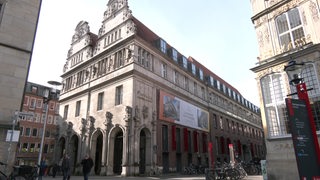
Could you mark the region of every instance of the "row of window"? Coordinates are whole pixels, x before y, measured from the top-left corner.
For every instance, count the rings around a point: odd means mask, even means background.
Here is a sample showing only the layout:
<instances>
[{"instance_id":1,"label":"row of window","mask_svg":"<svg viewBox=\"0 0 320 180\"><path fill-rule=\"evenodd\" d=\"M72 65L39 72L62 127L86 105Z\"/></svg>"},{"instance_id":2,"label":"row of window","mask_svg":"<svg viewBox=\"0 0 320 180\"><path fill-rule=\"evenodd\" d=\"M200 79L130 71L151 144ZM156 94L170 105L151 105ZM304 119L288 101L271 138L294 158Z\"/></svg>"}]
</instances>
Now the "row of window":
<instances>
[{"instance_id":1,"label":"row of window","mask_svg":"<svg viewBox=\"0 0 320 180\"><path fill-rule=\"evenodd\" d=\"M20 136L29 137L42 137L43 130L42 128L38 129L39 128L25 127L20 127ZM46 130L45 137L50 138L54 138L56 134L56 132L52 130L50 131L51 130Z\"/></svg>"},{"instance_id":2,"label":"row of window","mask_svg":"<svg viewBox=\"0 0 320 180\"><path fill-rule=\"evenodd\" d=\"M39 114L41 113L33 113L33 117L29 116L19 116L19 121L26 121L40 123L44 123L45 117L46 119L46 115L45 113ZM59 116L48 115L47 118L47 119L46 123L48 124L52 124L56 125L58 122Z\"/></svg>"},{"instance_id":3,"label":"row of window","mask_svg":"<svg viewBox=\"0 0 320 180\"><path fill-rule=\"evenodd\" d=\"M191 153L195 152L199 152L206 153L207 151L207 144L208 140L207 138L208 134L204 132L200 133L200 132L195 130L193 131L187 128L179 128L174 125L170 126L166 125L162 125L162 151L165 152L169 152L170 150L175 151L178 153L185 152ZM169 145L171 142L171 149L169 149ZM169 132L169 128L171 128L171 132Z\"/></svg>"},{"instance_id":4,"label":"row of window","mask_svg":"<svg viewBox=\"0 0 320 180\"><path fill-rule=\"evenodd\" d=\"M219 137L217 135L215 138L215 151L217 156L225 154L228 155L229 153L229 144L232 144L233 146L234 152L239 155L240 159L243 153L246 153L244 152L243 151L243 145L240 140L235 140L233 141L228 138L222 137L223 136ZM260 145L251 143L245 145L249 145L248 150L249 148L251 153L250 153L252 157L264 157L264 150L262 145ZM221 160L222 162L222 159Z\"/></svg>"},{"instance_id":5,"label":"row of window","mask_svg":"<svg viewBox=\"0 0 320 180\"><path fill-rule=\"evenodd\" d=\"M90 66L85 68L73 75L65 79L62 84L63 84L62 91L67 91L71 89L79 86L87 82L91 79L100 77L100 76L104 75L113 70L124 66L126 60L128 60L131 55L131 54L130 50L126 49L121 49L113 54L103 58L94 64Z\"/></svg>"},{"instance_id":6,"label":"row of window","mask_svg":"<svg viewBox=\"0 0 320 180\"><path fill-rule=\"evenodd\" d=\"M104 47L105 47L119 39L121 39L121 28L112 32L107 36L104 38Z\"/></svg>"},{"instance_id":7,"label":"row of window","mask_svg":"<svg viewBox=\"0 0 320 180\"><path fill-rule=\"evenodd\" d=\"M40 143L29 143L25 142L27 143L23 143L21 147L21 144L18 144L18 148L17 146L18 152L27 153L39 153L39 152L41 145ZM53 153L54 151L54 144L44 144L43 149L43 153L47 154L48 153Z\"/></svg>"},{"instance_id":8,"label":"row of window","mask_svg":"<svg viewBox=\"0 0 320 180\"><path fill-rule=\"evenodd\" d=\"M218 80L213 78L210 74L207 79L204 79L204 74L202 69L198 67L193 63L187 60L187 58L182 55L178 56L179 53L173 48L171 48L167 50L167 45L165 41L161 39L159 39L160 45L159 47L162 52L169 55L175 62L181 65L184 69L188 70L202 81L208 81L207 85L208 84L212 87L214 87L236 101L237 101L253 111L258 112L259 108L242 97L242 96L231 89L226 85ZM161 73L162 77L166 78L168 77L167 72L168 72L166 63L162 63L161 66ZM189 91L189 84L187 76L184 76L183 81L184 88L188 91ZM178 78L179 80L179 75L178 71L174 70L173 76L174 75L173 81L176 83L179 83ZM197 92L197 86L196 82L193 83L195 83L193 92ZM204 93L205 92L201 92L201 97L204 97ZM204 87L203 90L204 91Z\"/></svg>"},{"instance_id":9,"label":"row of window","mask_svg":"<svg viewBox=\"0 0 320 180\"><path fill-rule=\"evenodd\" d=\"M213 92L209 92L208 97L209 103L217 105L226 110L242 117L249 120L254 123L261 125L261 122L258 122L258 118L257 117L253 115L253 113L248 110L241 107L224 98L218 95L212 91ZM198 85L198 83L194 81L193 86L190 86L189 79L186 75L183 75L178 72L179 71L173 70L173 74L172 79L173 83L187 91L191 92L190 89L191 87L193 88L192 92L195 96L199 97L204 100L206 100L206 91L204 86ZM161 66L161 74L163 78L170 79L168 78L167 77L168 72L167 65L163 63L162 63ZM249 105L249 106L252 111L255 106L247 101L241 96L241 98L234 93L234 97L238 97L240 101L244 103L245 104ZM229 92L231 92L229 88ZM169 77L171 77L170 74ZM224 87L226 86L221 86Z\"/></svg>"},{"instance_id":10,"label":"row of window","mask_svg":"<svg viewBox=\"0 0 320 180\"><path fill-rule=\"evenodd\" d=\"M82 62L83 60L83 51L75 55L71 58L71 67L72 67Z\"/></svg>"},{"instance_id":11,"label":"row of window","mask_svg":"<svg viewBox=\"0 0 320 180\"><path fill-rule=\"evenodd\" d=\"M123 86L121 85L119 86L117 86L115 90L115 104L116 106L122 104L123 98ZM97 109L98 111L103 109L104 99L105 99L104 92L99 92L97 96ZM75 117L78 117L80 115L81 105L81 100L77 101L76 100ZM69 109L69 105L65 105L64 107L64 111L63 118L66 119L68 118Z\"/></svg>"},{"instance_id":12,"label":"row of window","mask_svg":"<svg viewBox=\"0 0 320 180\"><path fill-rule=\"evenodd\" d=\"M262 125L262 123L259 116L253 114L253 113L239 105L228 100L212 92L210 92L209 95L209 103L212 104L213 104L222 108L229 112L233 113L233 114L241 117L249 121L258 125Z\"/></svg>"},{"instance_id":13,"label":"row of window","mask_svg":"<svg viewBox=\"0 0 320 180\"><path fill-rule=\"evenodd\" d=\"M140 47L138 47L138 55L137 59L138 63L139 64L143 67L152 71L153 71L154 57L151 53L144 49Z\"/></svg>"},{"instance_id":14,"label":"row of window","mask_svg":"<svg viewBox=\"0 0 320 180\"><path fill-rule=\"evenodd\" d=\"M230 120L226 118L225 119L221 116L218 117L216 114L213 114L212 124L215 129L219 129L223 131L223 130L237 134L253 138L262 139L263 139L263 134L262 130L257 129L252 127L250 127L241 123Z\"/></svg>"},{"instance_id":15,"label":"row of window","mask_svg":"<svg viewBox=\"0 0 320 180\"><path fill-rule=\"evenodd\" d=\"M46 108L44 102L43 104L43 99L41 96L40 98L28 96L26 94L24 97L24 106L29 107L30 110L41 109L44 111L45 109ZM59 104L58 102L50 101L49 102L49 110L50 110L54 111L53 110L57 113L59 112Z\"/></svg>"}]
</instances>

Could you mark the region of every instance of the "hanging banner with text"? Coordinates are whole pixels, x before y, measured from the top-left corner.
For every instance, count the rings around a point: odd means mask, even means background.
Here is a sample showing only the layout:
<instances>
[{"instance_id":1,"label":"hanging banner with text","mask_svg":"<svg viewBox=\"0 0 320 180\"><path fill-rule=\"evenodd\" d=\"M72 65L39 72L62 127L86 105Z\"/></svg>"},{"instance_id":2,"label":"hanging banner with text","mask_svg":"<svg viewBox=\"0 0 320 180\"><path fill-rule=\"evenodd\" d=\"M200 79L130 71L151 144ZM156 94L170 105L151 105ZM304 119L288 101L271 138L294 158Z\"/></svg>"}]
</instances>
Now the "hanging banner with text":
<instances>
[{"instance_id":1,"label":"hanging banner with text","mask_svg":"<svg viewBox=\"0 0 320 180\"><path fill-rule=\"evenodd\" d=\"M308 114L305 102L302 100L286 98L286 103L289 121L294 147L296 159L298 166L299 174L301 179L309 180L320 179L320 166L318 161L317 163L317 156L315 146L315 140L312 135L311 125L310 123Z\"/></svg>"},{"instance_id":2,"label":"hanging banner with text","mask_svg":"<svg viewBox=\"0 0 320 180\"><path fill-rule=\"evenodd\" d=\"M176 97L162 91L160 91L159 108L159 118L163 120L182 125L193 128L199 129L205 131L209 132L209 113L206 111L195 106Z\"/></svg>"}]
</instances>

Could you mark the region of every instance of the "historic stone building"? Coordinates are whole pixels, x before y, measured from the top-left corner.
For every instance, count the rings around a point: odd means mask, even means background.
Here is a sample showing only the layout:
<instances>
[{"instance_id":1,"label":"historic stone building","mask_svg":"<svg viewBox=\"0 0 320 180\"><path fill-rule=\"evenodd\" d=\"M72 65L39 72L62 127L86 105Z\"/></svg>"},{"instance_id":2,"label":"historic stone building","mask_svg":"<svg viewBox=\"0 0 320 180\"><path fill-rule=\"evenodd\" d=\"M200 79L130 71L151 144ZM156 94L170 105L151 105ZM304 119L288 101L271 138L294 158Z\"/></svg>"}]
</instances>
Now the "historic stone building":
<instances>
[{"instance_id":1,"label":"historic stone building","mask_svg":"<svg viewBox=\"0 0 320 180\"><path fill-rule=\"evenodd\" d=\"M91 32L87 22L81 21L76 27L63 71L63 85L60 98L60 114L63 119L60 125L59 149L56 153L61 157L63 153L69 154L72 164L73 173L79 173L79 161L88 153L94 160L94 174L111 175L115 174L130 175L149 173L151 168L158 167L162 169L163 173L178 172L191 163L198 165L207 166L211 163L209 154L213 153L214 160L229 160L229 144L233 144L235 151L243 160L249 160L254 156L265 157L264 138L259 109L243 97L236 89L191 57L187 58L164 40L149 29L131 14L127 0L109 0L98 35ZM213 146L208 145L212 142Z\"/></svg>"},{"instance_id":2,"label":"historic stone building","mask_svg":"<svg viewBox=\"0 0 320 180\"><path fill-rule=\"evenodd\" d=\"M8 131L13 129L13 124L16 119L15 112L22 110L23 95L29 69L35 35L41 4L41 0L22 0L16 1L0 0L0 78L0 142L0 161L8 163L12 165L15 159L15 151L17 143L16 139L6 138ZM16 131L17 125L15 122Z\"/></svg>"},{"instance_id":3,"label":"historic stone building","mask_svg":"<svg viewBox=\"0 0 320 180\"><path fill-rule=\"evenodd\" d=\"M316 129L319 135L320 125L319 102L320 96L319 82L320 38L320 27L319 0L272 0L266 1L251 0L253 12L252 21L256 30L260 53L256 66L251 69L257 76L257 82L260 92L261 112L266 141L267 151L267 163L268 179L286 180L289 179L299 179L298 171L293 146L286 109L285 100L288 94L294 93L296 91L294 87L290 87L287 75L284 71L284 67L290 60L294 60L298 63L304 62L305 66L303 70L302 76L308 88L314 88L308 92L313 111Z\"/></svg>"}]
</instances>

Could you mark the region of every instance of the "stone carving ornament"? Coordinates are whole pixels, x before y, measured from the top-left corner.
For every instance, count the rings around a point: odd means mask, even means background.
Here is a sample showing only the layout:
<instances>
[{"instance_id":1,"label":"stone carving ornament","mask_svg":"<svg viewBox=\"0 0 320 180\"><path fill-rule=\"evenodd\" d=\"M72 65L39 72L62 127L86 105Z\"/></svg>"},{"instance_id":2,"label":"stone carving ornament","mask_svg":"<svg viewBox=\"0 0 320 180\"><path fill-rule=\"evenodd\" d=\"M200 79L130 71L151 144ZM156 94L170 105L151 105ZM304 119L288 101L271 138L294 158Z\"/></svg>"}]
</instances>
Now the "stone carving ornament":
<instances>
[{"instance_id":1,"label":"stone carving ornament","mask_svg":"<svg viewBox=\"0 0 320 180\"><path fill-rule=\"evenodd\" d=\"M317 6L313 1L310 1L309 10L310 8L311 15L314 21L318 21L319 19L319 15L318 11Z\"/></svg>"},{"instance_id":2,"label":"stone carving ornament","mask_svg":"<svg viewBox=\"0 0 320 180\"><path fill-rule=\"evenodd\" d=\"M149 108L148 107L144 105L142 110L142 114L144 119L148 118L148 114Z\"/></svg>"},{"instance_id":3,"label":"stone carving ornament","mask_svg":"<svg viewBox=\"0 0 320 180\"><path fill-rule=\"evenodd\" d=\"M90 28L88 24L88 22L84 21L80 21L76 27L75 32L75 33L72 38L72 43L76 42L78 40L84 36L86 34L90 32Z\"/></svg>"}]
</instances>

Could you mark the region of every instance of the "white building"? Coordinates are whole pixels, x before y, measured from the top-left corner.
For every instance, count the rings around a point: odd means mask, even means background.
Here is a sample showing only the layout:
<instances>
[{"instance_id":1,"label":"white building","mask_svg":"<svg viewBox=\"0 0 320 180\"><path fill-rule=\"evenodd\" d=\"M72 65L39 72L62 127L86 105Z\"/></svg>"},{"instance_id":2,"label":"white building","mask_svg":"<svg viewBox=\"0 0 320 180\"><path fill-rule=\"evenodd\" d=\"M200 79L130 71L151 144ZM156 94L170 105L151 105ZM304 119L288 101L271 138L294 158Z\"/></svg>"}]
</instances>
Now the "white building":
<instances>
[{"instance_id":1,"label":"white building","mask_svg":"<svg viewBox=\"0 0 320 180\"><path fill-rule=\"evenodd\" d=\"M305 66L302 75L308 88L314 88L308 92L313 110L313 114L316 128L319 138L320 122L319 106L320 92L319 86L320 34L320 25L319 0L274 0L266 1L251 0L253 12L252 21L256 30L260 53L258 60L257 65L251 69L256 74L260 92L261 112L266 141L267 151L267 163L268 179L286 180L289 179L300 179L299 177L292 139L290 129L285 102L287 95L295 92L295 87L290 87L287 75L284 71L284 66L286 66L290 60L294 60L298 63L304 62Z\"/></svg>"},{"instance_id":2,"label":"white building","mask_svg":"<svg viewBox=\"0 0 320 180\"><path fill-rule=\"evenodd\" d=\"M209 166L208 145L210 141L214 142L214 159L229 159L228 144L232 144L242 158L248 160L255 156L264 156L263 133L259 109L242 97L236 89L191 57L187 58L145 26L132 15L126 0L109 0L98 35L91 33L87 22L81 21L76 27L62 76L63 80L63 86L60 98L60 113L63 117L63 122L60 129L61 133L59 144L60 148L59 157L64 153L68 153L71 157L73 173L78 173L78 164L83 156L88 153L93 159L95 163L94 170L96 174L105 175L121 174L128 175L145 174L154 166L160 167L164 173L179 172L191 163L198 165Z\"/></svg>"}]
</instances>

